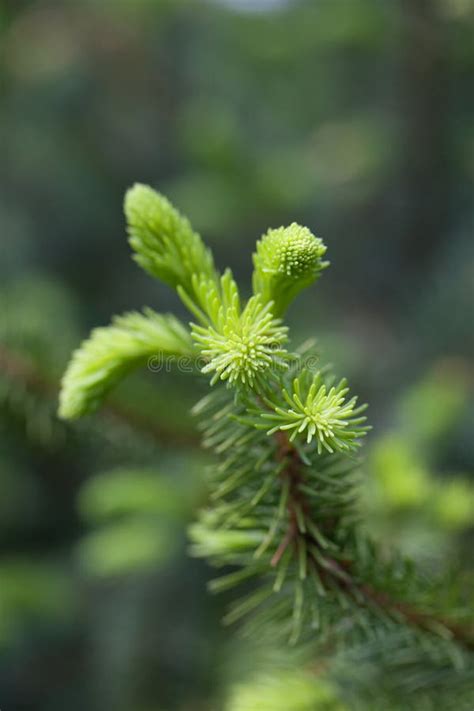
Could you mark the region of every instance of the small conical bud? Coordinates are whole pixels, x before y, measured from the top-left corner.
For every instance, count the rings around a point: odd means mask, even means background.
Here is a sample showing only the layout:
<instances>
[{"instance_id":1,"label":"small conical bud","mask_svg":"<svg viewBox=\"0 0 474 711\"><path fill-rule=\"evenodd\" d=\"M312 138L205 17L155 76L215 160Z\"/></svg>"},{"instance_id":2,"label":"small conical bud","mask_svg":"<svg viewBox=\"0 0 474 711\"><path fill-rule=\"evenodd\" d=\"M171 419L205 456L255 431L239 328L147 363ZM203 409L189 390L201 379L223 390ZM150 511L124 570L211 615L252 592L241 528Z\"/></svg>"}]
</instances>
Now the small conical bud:
<instances>
[{"instance_id":1,"label":"small conical bud","mask_svg":"<svg viewBox=\"0 0 474 711\"><path fill-rule=\"evenodd\" d=\"M301 290L314 282L322 270L328 266L329 262L321 260L326 251L326 247L320 238L314 236L308 228L293 223L288 227L269 230L257 244L257 250L253 258L255 268L253 278L254 294L260 294L263 302L274 301L272 311L275 316L281 316L290 303Z\"/></svg>"}]
</instances>

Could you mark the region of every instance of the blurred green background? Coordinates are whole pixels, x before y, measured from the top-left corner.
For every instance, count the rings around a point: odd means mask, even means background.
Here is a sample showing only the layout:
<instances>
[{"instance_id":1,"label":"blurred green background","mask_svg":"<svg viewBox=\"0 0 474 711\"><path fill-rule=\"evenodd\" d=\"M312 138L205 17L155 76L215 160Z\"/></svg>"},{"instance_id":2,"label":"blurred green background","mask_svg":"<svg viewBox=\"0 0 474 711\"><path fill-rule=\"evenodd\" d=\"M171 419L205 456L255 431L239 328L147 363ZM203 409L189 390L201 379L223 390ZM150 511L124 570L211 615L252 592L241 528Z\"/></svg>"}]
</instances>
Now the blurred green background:
<instances>
[{"instance_id":1,"label":"blurred green background","mask_svg":"<svg viewBox=\"0 0 474 711\"><path fill-rule=\"evenodd\" d=\"M213 571L186 555L186 526L206 497L203 473L205 462L188 410L207 386L184 375L145 373L129 378L99 414L71 427L55 420L58 383L70 352L93 326L107 324L112 314L147 305L184 314L174 294L139 270L129 257L121 206L124 190L135 181L148 182L166 194L190 219L214 250L219 267L229 265L249 291L253 243L268 228L298 220L324 239L332 265L317 287L301 297L288 316L295 340L317 335L321 352L370 404L371 433L361 500L363 519L382 543L397 544L430 570L467 564L472 543L474 443L472 436L473 261L474 93L473 0L93 0L5 0L0 3L0 125L2 134L0 221L0 701L1 710L220 711L245 653L218 621L226 600L209 596L205 586Z\"/></svg>"}]
</instances>

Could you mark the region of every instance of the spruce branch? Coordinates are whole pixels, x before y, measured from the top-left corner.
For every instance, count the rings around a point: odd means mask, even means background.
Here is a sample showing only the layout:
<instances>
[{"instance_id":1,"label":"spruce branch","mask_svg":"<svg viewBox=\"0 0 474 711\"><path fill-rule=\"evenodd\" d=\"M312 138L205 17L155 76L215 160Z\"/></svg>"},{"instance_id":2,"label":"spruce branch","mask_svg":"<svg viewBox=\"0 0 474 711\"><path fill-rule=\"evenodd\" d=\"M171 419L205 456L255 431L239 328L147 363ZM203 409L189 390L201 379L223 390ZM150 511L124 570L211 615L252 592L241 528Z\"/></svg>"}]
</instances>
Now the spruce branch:
<instances>
[{"instance_id":1,"label":"spruce branch","mask_svg":"<svg viewBox=\"0 0 474 711\"><path fill-rule=\"evenodd\" d=\"M179 325L172 348L192 349L204 362L202 373L209 376L212 389L193 410L202 422L203 446L213 451L217 461L209 473L210 503L190 528L191 552L225 571L210 584L214 592L238 587L244 592L231 606L225 620L229 623L245 618L245 628L260 636L281 637L294 644L315 640L372 641L402 628L414 644L473 648L472 613L461 606L463 614L456 617L411 565L395 554L388 558L362 533L356 506L359 461L355 456L368 429L363 406L350 394L345 378L337 383L325 367L314 374L299 353L288 350L288 331L280 319L286 308L301 290L313 283L329 263L322 261L327 247L307 229L297 225L270 231L259 241L254 259L253 295L244 305L230 270L218 277L209 253L188 223L165 199L144 186L135 186L125 199L132 244L137 251L137 261L150 272L175 287L197 322L191 325L191 336ZM95 348L86 346L84 364L76 355L64 380L63 416L74 416L92 407L134 357L122 357L116 369L101 365L94 365ZM105 351L114 353L114 326L104 336ZM143 343L140 334L144 322L133 331L133 339ZM83 377L92 363L92 378ZM93 335L90 343L103 340Z\"/></svg>"},{"instance_id":2,"label":"spruce branch","mask_svg":"<svg viewBox=\"0 0 474 711\"><path fill-rule=\"evenodd\" d=\"M132 312L121 316L115 317L111 326L95 329L89 338L76 350L64 375L60 394L59 417L66 419L74 419L97 409L107 392L132 369L143 363L150 357L163 355L184 356L194 356L193 347L188 331L174 316L157 314L150 309L145 309L144 313Z\"/></svg>"},{"instance_id":3,"label":"spruce branch","mask_svg":"<svg viewBox=\"0 0 474 711\"><path fill-rule=\"evenodd\" d=\"M364 581L357 568L358 560L351 556L331 556L330 552L332 547L329 538L325 538L311 520L307 518L311 511L311 504L306 495L305 489L300 486L301 469L306 466L284 433L279 432L279 458L290 456L286 467L279 475L289 477L287 504L289 524L287 533L270 564L277 567L282 555L281 545L284 549L291 543L298 549L308 546L311 552L312 563L318 570L323 586L336 584L342 591L346 590L357 603L375 607L382 613L386 613L396 621L401 619L414 629L437 634L444 638L458 640L468 649L474 650L474 627L471 623L464 625L453 621L436 612L424 610L404 599L400 599L369 581ZM337 527L337 521L331 521L331 528ZM334 577L331 582L329 576ZM302 535L304 540L299 540Z\"/></svg>"},{"instance_id":4,"label":"spruce branch","mask_svg":"<svg viewBox=\"0 0 474 711\"><path fill-rule=\"evenodd\" d=\"M24 355L0 345L0 404L8 409L13 409L17 415L20 409L20 400L24 400L22 407L26 421L33 412L46 410L55 420L54 409L59 394L57 381L42 369L25 358ZM150 418L134 408L126 407L121 403L115 401L103 406L100 411L100 419L102 423L113 428L123 430L124 425L138 436L143 436L147 439L151 438L157 442L179 447L194 448L199 446L198 438L184 432L180 432L162 422ZM32 427L27 423L29 432Z\"/></svg>"},{"instance_id":5,"label":"spruce branch","mask_svg":"<svg viewBox=\"0 0 474 711\"><path fill-rule=\"evenodd\" d=\"M279 430L290 432L290 442L302 434L308 444L316 437L319 455L325 450L332 454L336 451L349 451L357 449L360 445L360 438L366 434L369 428L364 425L366 418L360 415L366 410L366 405L356 407L357 397L353 397L346 402L346 395L349 391L346 379L341 380L336 386L327 387L323 380L323 374L319 371L311 378L307 370L293 380L291 389L283 388L280 396L277 402L266 400L273 412L269 413L260 413L262 419L270 421L273 426L268 431L269 436Z\"/></svg>"}]
</instances>

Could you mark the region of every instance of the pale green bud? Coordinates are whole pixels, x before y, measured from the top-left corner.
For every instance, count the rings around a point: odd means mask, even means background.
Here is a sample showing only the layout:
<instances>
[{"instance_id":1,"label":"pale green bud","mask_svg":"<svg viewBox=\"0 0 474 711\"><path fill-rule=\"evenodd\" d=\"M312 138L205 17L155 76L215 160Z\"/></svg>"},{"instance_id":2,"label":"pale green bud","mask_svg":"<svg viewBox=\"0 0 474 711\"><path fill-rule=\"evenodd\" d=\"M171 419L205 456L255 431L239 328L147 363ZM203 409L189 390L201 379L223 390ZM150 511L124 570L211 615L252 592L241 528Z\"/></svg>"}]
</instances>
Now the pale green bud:
<instances>
[{"instance_id":1,"label":"pale green bud","mask_svg":"<svg viewBox=\"0 0 474 711\"><path fill-rule=\"evenodd\" d=\"M255 294L260 294L264 303L274 301L272 311L275 316L281 316L291 302L300 291L314 282L322 270L328 266L329 262L321 260L326 251L326 247L320 238L314 236L308 228L293 223L288 227L269 230L257 244L257 250L253 258L254 263L253 286Z\"/></svg>"},{"instance_id":2,"label":"pale green bud","mask_svg":"<svg viewBox=\"0 0 474 711\"><path fill-rule=\"evenodd\" d=\"M204 277L213 281L217 279L214 268L212 255L202 242L201 238L192 228L187 218L180 214L166 198L147 185L136 184L126 192L124 205L130 244L135 252L135 260L149 273L175 288L182 287L190 297L194 297L193 276Z\"/></svg>"}]
</instances>

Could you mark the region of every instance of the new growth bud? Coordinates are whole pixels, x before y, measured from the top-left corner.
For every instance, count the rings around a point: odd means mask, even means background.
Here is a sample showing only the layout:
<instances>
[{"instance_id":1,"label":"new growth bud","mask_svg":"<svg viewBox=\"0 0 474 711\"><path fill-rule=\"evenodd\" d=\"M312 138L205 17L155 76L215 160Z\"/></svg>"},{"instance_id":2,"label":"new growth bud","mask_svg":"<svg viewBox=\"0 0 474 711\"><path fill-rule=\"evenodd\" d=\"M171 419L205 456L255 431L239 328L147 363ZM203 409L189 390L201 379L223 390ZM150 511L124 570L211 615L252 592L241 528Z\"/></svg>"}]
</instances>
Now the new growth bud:
<instances>
[{"instance_id":1,"label":"new growth bud","mask_svg":"<svg viewBox=\"0 0 474 711\"><path fill-rule=\"evenodd\" d=\"M287 328L281 325L280 320L274 318L270 312L269 304L262 306L259 297L253 296L241 314L234 306L222 311L218 329L211 327L205 328L193 325L192 335L202 354L209 362L203 367L202 373L213 373L211 384L215 384L219 379L228 381L229 385L247 385L251 387L257 386L263 373L270 377L274 376L276 370L286 368L287 353L283 346L287 339Z\"/></svg>"},{"instance_id":2,"label":"new growth bud","mask_svg":"<svg viewBox=\"0 0 474 711\"><path fill-rule=\"evenodd\" d=\"M217 277L214 268L212 255L202 242L201 238L192 228L187 218L180 214L166 198L147 185L136 184L126 192L124 208L127 221L130 245L135 252L135 260L149 273L175 288L182 287L190 297L194 296L192 281L195 274L215 281Z\"/></svg>"},{"instance_id":3,"label":"new growth bud","mask_svg":"<svg viewBox=\"0 0 474 711\"><path fill-rule=\"evenodd\" d=\"M292 301L301 290L310 285L316 280L322 270L328 266L329 262L321 260L326 251L326 247L320 238L314 236L308 228L293 223L288 227L269 230L257 244L257 250L253 257L254 265L253 283L254 293L261 295L263 302L273 301L274 305L272 309L274 316L281 316Z\"/></svg>"}]
</instances>

